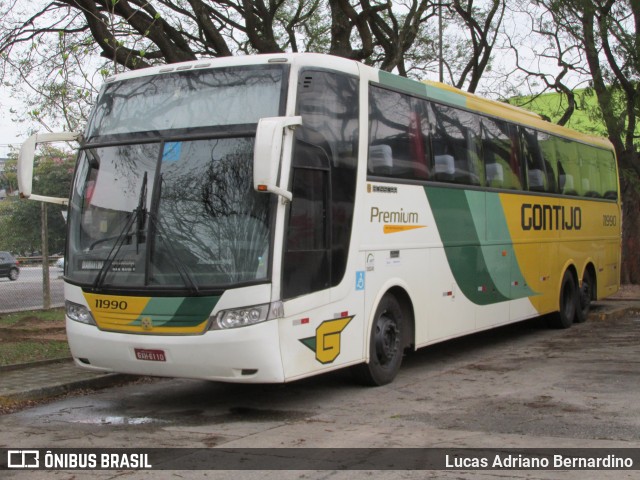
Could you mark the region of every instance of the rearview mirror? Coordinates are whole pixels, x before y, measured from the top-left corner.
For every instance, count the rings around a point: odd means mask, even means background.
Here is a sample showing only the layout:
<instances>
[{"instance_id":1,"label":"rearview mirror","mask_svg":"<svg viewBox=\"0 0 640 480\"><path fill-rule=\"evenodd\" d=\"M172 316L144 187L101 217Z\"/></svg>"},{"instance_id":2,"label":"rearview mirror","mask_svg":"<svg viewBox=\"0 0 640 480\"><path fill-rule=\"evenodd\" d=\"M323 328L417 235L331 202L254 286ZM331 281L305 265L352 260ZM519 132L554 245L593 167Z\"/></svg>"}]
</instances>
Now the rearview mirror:
<instances>
[{"instance_id":1,"label":"rearview mirror","mask_svg":"<svg viewBox=\"0 0 640 480\"><path fill-rule=\"evenodd\" d=\"M259 120L257 130L254 151L253 171L254 189L260 192L270 192L281 196L289 201L292 201L292 193L278 186L278 177L285 127L294 127L302 124L302 119L299 115L292 117L273 117L263 118Z\"/></svg>"},{"instance_id":2,"label":"rearview mirror","mask_svg":"<svg viewBox=\"0 0 640 480\"><path fill-rule=\"evenodd\" d=\"M81 134L73 132L61 132L59 133L52 133L36 134L29 137L23 144L20 150L17 165L17 172L18 186L21 198L27 198L33 200L66 205L69 199L32 194L32 186L35 151L37 144L44 143L79 141Z\"/></svg>"}]
</instances>

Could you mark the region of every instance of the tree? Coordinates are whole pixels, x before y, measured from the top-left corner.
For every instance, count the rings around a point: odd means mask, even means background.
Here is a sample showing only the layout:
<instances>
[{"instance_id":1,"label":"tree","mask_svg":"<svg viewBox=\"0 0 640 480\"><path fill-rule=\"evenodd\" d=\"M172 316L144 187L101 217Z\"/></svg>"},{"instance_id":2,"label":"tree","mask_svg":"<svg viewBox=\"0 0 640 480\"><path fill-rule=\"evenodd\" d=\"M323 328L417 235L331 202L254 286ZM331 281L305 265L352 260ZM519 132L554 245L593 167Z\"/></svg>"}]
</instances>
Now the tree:
<instances>
[{"instance_id":1,"label":"tree","mask_svg":"<svg viewBox=\"0 0 640 480\"><path fill-rule=\"evenodd\" d=\"M528 81L533 78L543 82L546 88L555 90L567 99L566 108L558 123L565 124L578 106L575 92L566 82L568 74L573 73L588 78L587 94L593 93L597 99L598 110L591 112L595 122L599 122L605 126L606 135L615 147L621 174L621 186L623 205L623 259L622 282L640 283L640 160L638 156L640 140L636 134L637 126L637 116L640 110L640 2L635 0L538 0L533 3L537 9L531 18L531 30L543 50L542 55L555 60L560 69L555 78L525 67L523 63L518 62L518 69L526 74ZM511 46L514 51L518 50L517 42L512 42Z\"/></svg>"},{"instance_id":2,"label":"tree","mask_svg":"<svg viewBox=\"0 0 640 480\"><path fill-rule=\"evenodd\" d=\"M28 116L48 127L54 121L61 121L68 130L75 130L85 122L89 104L99 82L114 72L160 64L239 54L312 51L346 57L405 75L424 75L425 66L432 65L437 53L432 47L437 33L435 26L438 7L442 6L448 18L466 29L466 35L448 37L450 59L446 61L451 82L474 91L485 69L489 67L493 47L504 10L505 0L488 0L479 7L471 0L408 0L404 1L364 0L60 0L43 4L39 2L8 2L0 6L3 22L0 26L0 78L18 91L27 91Z\"/></svg>"},{"instance_id":3,"label":"tree","mask_svg":"<svg viewBox=\"0 0 640 480\"><path fill-rule=\"evenodd\" d=\"M9 197L0 203L0 229L3 233L0 237L0 250L8 250L22 254L41 250L41 206L39 202L31 202L21 201L16 197ZM34 169L34 191L40 194L61 197L69 197L75 161L75 157L68 153L56 148L47 148L37 157ZM49 252L60 252L64 250L66 234L66 225L62 214L63 206L47 204ZM15 182L15 175L17 156L15 152L6 163L6 168L10 182Z\"/></svg>"},{"instance_id":4,"label":"tree","mask_svg":"<svg viewBox=\"0 0 640 480\"><path fill-rule=\"evenodd\" d=\"M458 79L452 83L458 88L463 88L467 83L467 91L475 92L482 77L489 64L498 33L501 26L506 6L506 2L502 0L490 0L484 10L473 5L473 1L468 1L464 4L458 0L454 0L449 8L457 14L470 38L472 49L468 54L457 57L463 59Z\"/></svg>"},{"instance_id":5,"label":"tree","mask_svg":"<svg viewBox=\"0 0 640 480\"><path fill-rule=\"evenodd\" d=\"M28 88L28 115L45 125L61 121L68 130L75 130L86 121L88 105L99 81L114 72L201 58L258 53L313 51L346 57L404 75L422 78L437 64L438 15L441 10L446 21L444 55L448 83L475 92L491 67L496 48L504 43L515 54L516 66L512 73L519 74L523 83L538 91L550 88L563 94L567 105L558 123L565 124L579 105L570 79L580 77L598 98L599 113L616 150L623 175L622 188L625 207L624 279L640 282L640 252L640 225L634 224L640 213L631 208L640 204L640 166L635 135L640 89L640 0L533 0L429 0L63 0L42 4L38 2L7 2L0 6L0 78L18 89ZM515 12L529 17L529 23L505 22L505 16ZM500 92L513 91L517 75L508 74ZM555 61L557 73L550 76L542 60ZM527 43L534 58L525 59L521 52Z\"/></svg>"}]
</instances>

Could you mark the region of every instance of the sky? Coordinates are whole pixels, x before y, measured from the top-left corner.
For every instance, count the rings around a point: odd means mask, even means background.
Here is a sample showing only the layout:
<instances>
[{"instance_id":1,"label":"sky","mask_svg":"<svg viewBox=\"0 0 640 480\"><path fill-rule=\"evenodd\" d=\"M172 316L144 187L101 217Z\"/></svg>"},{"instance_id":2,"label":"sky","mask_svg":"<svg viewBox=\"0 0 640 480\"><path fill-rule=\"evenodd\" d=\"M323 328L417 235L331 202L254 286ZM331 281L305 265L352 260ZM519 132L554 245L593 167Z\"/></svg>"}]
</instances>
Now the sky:
<instances>
[{"instance_id":1,"label":"sky","mask_svg":"<svg viewBox=\"0 0 640 480\"><path fill-rule=\"evenodd\" d=\"M27 137L29 131L44 132L44 127L38 124L16 123L12 122L12 115L8 110L13 107L19 111L21 106L19 102L12 99L9 89L0 83L0 158L6 157L10 150L9 146L14 145L17 149ZM480 91L492 97L491 92L500 90L499 86L495 87L491 85L492 81L490 77L493 73L507 72L512 70L514 63L512 51L506 50L501 50L497 46L494 50L494 55L491 75L488 71L483 78ZM519 53L522 57L534 57L532 49L526 46L527 40L520 37L518 41L522 43ZM518 16L505 21L505 25L510 25L512 30L518 30L527 31L527 28L517 28L523 20ZM542 68L548 68L548 74L557 71L557 65L549 64ZM517 37L517 33L513 31L509 33L513 38ZM433 72L432 78L437 79L437 73ZM514 78L509 79L513 82L517 80ZM520 92L525 95L531 92Z\"/></svg>"},{"instance_id":2,"label":"sky","mask_svg":"<svg viewBox=\"0 0 640 480\"><path fill-rule=\"evenodd\" d=\"M18 106L16 102L12 101L10 93L6 87L0 85L0 110L2 113L0 116L0 158L6 158L9 152L9 145L12 144L17 147L25 140L27 136L24 132L28 128L23 124L15 124L12 120L12 116L8 109Z\"/></svg>"}]
</instances>

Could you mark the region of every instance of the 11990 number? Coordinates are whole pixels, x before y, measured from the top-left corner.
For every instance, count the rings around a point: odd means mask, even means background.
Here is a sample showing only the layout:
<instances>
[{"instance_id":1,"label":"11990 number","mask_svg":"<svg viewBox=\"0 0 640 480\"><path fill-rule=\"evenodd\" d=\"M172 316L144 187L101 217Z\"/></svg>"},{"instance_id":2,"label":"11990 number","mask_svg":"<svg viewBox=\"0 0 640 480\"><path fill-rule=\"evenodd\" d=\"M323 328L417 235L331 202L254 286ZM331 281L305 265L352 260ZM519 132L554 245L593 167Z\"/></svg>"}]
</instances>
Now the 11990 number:
<instances>
[{"instance_id":1,"label":"11990 number","mask_svg":"<svg viewBox=\"0 0 640 480\"><path fill-rule=\"evenodd\" d=\"M99 309L114 310L126 310L128 306L127 302L123 300L119 301L117 300L99 299L95 299L95 308Z\"/></svg>"},{"instance_id":2,"label":"11990 number","mask_svg":"<svg viewBox=\"0 0 640 480\"><path fill-rule=\"evenodd\" d=\"M613 215L603 215L603 226L607 227L610 226L616 226L617 222L617 216Z\"/></svg>"}]
</instances>

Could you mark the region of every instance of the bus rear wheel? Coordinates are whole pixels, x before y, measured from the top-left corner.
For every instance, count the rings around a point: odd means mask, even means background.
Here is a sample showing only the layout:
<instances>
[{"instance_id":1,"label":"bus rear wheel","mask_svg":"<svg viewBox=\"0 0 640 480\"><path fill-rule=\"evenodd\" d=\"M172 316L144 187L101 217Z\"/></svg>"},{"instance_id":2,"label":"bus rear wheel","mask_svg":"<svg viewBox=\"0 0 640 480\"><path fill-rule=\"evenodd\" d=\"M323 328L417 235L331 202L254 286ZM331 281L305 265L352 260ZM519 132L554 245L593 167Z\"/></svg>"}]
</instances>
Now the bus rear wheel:
<instances>
[{"instance_id":1,"label":"bus rear wheel","mask_svg":"<svg viewBox=\"0 0 640 480\"><path fill-rule=\"evenodd\" d=\"M402 341L403 336L404 322L402 309L395 296L387 294L381 300L376 311L371 331L369 346L369 362L355 367L354 374L357 380L361 383L372 386L379 386L391 383L399 371L402 360L404 347Z\"/></svg>"},{"instance_id":2,"label":"bus rear wheel","mask_svg":"<svg viewBox=\"0 0 640 480\"><path fill-rule=\"evenodd\" d=\"M559 310L553 317L552 324L557 328L565 329L571 327L574 321L579 304L578 289L573 275L570 270L566 270L561 284L560 295Z\"/></svg>"},{"instance_id":3,"label":"bus rear wheel","mask_svg":"<svg viewBox=\"0 0 640 480\"><path fill-rule=\"evenodd\" d=\"M585 322L590 308L591 300L593 297L594 285L594 281L592 280L592 276L589 271L585 271L582 282L582 285L578 293L578 306L576 310L575 321L577 323Z\"/></svg>"}]
</instances>

